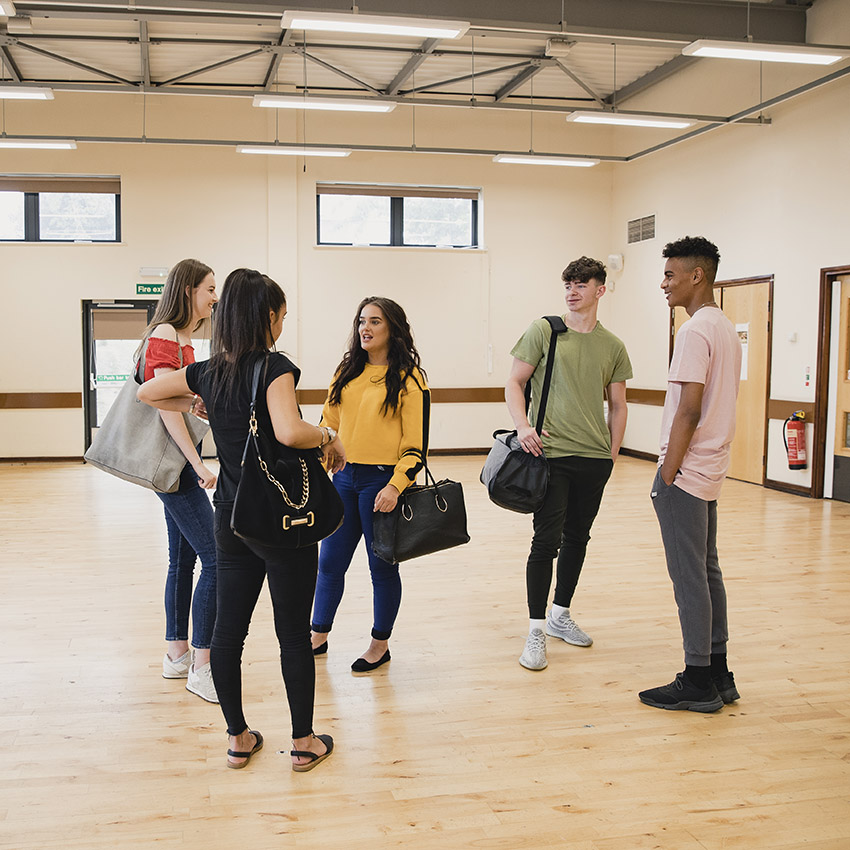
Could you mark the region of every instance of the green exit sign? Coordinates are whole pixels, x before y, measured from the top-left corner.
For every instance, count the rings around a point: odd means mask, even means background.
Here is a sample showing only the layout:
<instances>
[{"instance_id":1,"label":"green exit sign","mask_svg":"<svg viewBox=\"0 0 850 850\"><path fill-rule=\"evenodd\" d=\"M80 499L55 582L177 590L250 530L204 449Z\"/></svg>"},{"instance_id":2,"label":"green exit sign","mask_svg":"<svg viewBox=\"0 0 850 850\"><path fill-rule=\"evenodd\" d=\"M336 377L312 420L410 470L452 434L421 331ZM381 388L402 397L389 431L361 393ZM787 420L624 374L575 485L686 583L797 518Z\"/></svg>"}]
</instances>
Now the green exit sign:
<instances>
[{"instance_id":1,"label":"green exit sign","mask_svg":"<svg viewBox=\"0 0 850 850\"><path fill-rule=\"evenodd\" d=\"M157 283L136 283L136 295L155 295L160 296L162 294L164 283L161 282Z\"/></svg>"}]
</instances>

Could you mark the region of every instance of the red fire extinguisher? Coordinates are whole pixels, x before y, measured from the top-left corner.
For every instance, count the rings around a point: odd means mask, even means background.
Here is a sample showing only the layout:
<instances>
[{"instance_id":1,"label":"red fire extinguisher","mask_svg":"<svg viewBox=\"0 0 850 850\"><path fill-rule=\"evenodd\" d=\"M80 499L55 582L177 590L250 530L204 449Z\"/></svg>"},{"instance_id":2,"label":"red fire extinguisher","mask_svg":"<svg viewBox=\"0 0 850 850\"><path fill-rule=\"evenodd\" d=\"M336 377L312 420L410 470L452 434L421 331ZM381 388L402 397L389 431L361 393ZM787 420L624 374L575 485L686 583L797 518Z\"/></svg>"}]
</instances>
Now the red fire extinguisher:
<instances>
[{"instance_id":1,"label":"red fire extinguisher","mask_svg":"<svg viewBox=\"0 0 850 850\"><path fill-rule=\"evenodd\" d=\"M805 430L805 412L797 409L785 422L783 428L783 436L790 470L798 470L805 469L807 465Z\"/></svg>"}]
</instances>

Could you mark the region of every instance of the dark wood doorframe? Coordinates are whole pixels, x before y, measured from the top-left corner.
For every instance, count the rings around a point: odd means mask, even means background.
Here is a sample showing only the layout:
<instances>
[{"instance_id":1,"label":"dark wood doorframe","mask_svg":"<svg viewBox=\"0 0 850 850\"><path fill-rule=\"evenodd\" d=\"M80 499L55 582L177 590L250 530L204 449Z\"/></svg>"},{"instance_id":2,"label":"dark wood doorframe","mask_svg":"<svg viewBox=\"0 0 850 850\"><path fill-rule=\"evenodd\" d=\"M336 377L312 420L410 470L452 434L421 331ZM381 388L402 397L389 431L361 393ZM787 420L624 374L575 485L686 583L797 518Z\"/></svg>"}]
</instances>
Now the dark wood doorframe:
<instances>
[{"instance_id":1,"label":"dark wood doorframe","mask_svg":"<svg viewBox=\"0 0 850 850\"><path fill-rule=\"evenodd\" d=\"M838 278L850 274L850 265L846 265L821 269L820 276L819 326L815 396L814 430L812 452L812 497L823 498L826 457L826 443L827 421L830 389L829 382L829 366L831 351L831 333L833 298L833 285Z\"/></svg>"},{"instance_id":2,"label":"dark wood doorframe","mask_svg":"<svg viewBox=\"0 0 850 850\"><path fill-rule=\"evenodd\" d=\"M767 463L770 399L772 376L772 340L774 289L774 275L763 275L752 277L715 281L714 290L720 290L720 304L722 310L722 290L729 287L762 284L768 284L768 312L765 403L765 410L763 427L764 433L762 473L762 485L767 484ZM674 317L674 309L670 309L670 337L668 357L668 363L672 361L675 332Z\"/></svg>"}]
</instances>

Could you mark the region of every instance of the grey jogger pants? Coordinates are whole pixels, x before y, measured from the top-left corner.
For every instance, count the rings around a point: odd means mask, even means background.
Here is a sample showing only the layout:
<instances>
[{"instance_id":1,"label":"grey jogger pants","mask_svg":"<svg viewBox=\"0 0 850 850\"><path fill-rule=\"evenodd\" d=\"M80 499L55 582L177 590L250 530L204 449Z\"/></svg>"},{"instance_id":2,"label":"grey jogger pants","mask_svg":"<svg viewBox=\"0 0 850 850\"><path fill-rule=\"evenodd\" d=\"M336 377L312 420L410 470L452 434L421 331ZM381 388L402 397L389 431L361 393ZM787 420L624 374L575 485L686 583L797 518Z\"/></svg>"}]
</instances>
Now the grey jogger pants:
<instances>
[{"instance_id":1,"label":"grey jogger pants","mask_svg":"<svg viewBox=\"0 0 850 850\"><path fill-rule=\"evenodd\" d=\"M666 485L658 471L653 482L651 498L660 526L669 574L672 582L680 620L686 665L709 666L711 653L725 653L728 636L726 594L716 549L717 501L703 501L673 485Z\"/></svg>"}]
</instances>

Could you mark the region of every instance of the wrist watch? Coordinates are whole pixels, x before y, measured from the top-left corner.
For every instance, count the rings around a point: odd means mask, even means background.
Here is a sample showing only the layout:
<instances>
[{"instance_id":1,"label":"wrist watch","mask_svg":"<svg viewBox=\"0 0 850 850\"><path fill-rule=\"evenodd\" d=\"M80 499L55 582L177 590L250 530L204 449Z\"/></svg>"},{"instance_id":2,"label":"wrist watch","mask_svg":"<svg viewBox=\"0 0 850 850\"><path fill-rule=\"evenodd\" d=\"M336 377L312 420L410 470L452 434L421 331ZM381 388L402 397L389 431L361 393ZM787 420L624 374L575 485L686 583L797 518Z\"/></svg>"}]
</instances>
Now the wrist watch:
<instances>
[{"instance_id":1,"label":"wrist watch","mask_svg":"<svg viewBox=\"0 0 850 850\"><path fill-rule=\"evenodd\" d=\"M329 426L324 426L328 436L327 442L330 443L334 441L337 437L337 432Z\"/></svg>"}]
</instances>

